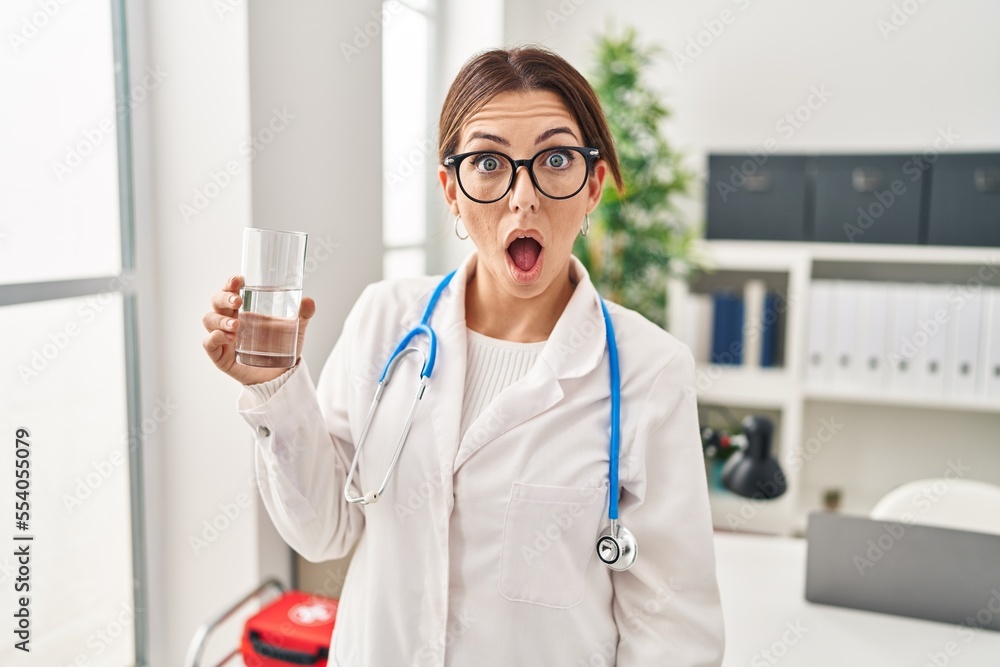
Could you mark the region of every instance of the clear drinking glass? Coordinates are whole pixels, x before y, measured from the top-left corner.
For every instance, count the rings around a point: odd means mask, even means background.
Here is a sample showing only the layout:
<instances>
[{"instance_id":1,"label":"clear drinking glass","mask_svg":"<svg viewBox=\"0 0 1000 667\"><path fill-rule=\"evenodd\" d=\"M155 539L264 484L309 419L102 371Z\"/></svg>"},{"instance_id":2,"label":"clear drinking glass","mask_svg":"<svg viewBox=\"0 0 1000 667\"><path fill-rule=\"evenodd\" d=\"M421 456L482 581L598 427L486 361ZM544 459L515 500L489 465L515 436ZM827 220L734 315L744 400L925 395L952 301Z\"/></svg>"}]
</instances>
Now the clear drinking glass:
<instances>
[{"instance_id":1,"label":"clear drinking glass","mask_svg":"<svg viewBox=\"0 0 1000 667\"><path fill-rule=\"evenodd\" d=\"M241 290L242 304L238 314L239 325L235 342L236 362L250 366L284 368L293 366L298 355L298 315L302 292L302 282L307 241L307 233L246 228L244 232L241 274L244 278L244 286Z\"/></svg>"}]
</instances>

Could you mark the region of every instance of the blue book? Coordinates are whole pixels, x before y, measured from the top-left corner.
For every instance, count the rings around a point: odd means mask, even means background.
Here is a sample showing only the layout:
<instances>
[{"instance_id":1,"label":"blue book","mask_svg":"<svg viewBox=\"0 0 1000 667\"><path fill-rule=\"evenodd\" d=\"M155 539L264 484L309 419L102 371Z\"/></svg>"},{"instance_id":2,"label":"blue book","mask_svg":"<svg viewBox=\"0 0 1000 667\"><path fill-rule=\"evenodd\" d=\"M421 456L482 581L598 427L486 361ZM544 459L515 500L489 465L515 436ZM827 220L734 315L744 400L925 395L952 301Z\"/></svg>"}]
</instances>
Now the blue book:
<instances>
[{"instance_id":1,"label":"blue book","mask_svg":"<svg viewBox=\"0 0 1000 667\"><path fill-rule=\"evenodd\" d=\"M728 312L727 305L729 296L724 293L719 292L712 295L713 304L712 337L710 361L714 364L718 364L727 363L725 351L726 346L725 339L728 328Z\"/></svg>"},{"instance_id":2,"label":"blue book","mask_svg":"<svg viewBox=\"0 0 1000 667\"><path fill-rule=\"evenodd\" d=\"M735 365L742 363L742 331L744 315L742 297L728 292L716 292L712 294L713 302L713 317L711 354L710 359L713 364Z\"/></svg>"},{"instance_id":3,"label":"blue book","mask_svg":"<svg viewBox=\"0 0 1000 667\"><path fill-rule=\"evenodd\" d=\"M775 292L767 292L765 296L763 314L762 312L761 344L760 363L761 367L772 367L776 365L776 326L777 314L776 310L777 300Z\"/></svg>"},{"instance_id":4,"label":"blue book","mask_svg":"<svg viewBox=\"0 0 1000 667\"><path fill-rule=\"evenodd\" d=\"M743 337L744 315L744 301L741 295L733 295L730 302L731 314L730 318L731 326L729 337L729 346L733 353L733 364L740 365L743 363Z\"/></svg>"}]
</instances>

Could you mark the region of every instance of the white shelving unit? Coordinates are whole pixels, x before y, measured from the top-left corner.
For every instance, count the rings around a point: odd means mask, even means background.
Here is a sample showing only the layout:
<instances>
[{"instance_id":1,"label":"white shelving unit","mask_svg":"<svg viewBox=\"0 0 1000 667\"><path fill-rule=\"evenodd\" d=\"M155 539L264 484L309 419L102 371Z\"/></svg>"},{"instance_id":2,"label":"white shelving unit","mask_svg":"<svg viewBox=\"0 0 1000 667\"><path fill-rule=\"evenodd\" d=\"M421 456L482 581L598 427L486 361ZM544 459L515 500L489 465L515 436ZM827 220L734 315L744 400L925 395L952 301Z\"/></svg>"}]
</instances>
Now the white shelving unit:
<instances>
[{"instance_id":1,"label":"white shelving unit","mask_svg":"<svg viewBox=\"0 0 1000 667\"><path fill-rule=\"evenodd\" d=\"M701 406L725 406L738 415L759 412L775 419L774 452L786 474L788 493L772 501L749 500L715 488L710 491L715 526L727 529L776 534L799 534L805 529L808 512L820 508L822 491L833 487L842 491L842 511L867 514L876 500L897 485L911 479L941 477L955 459L968 477L1000 484L1000 400L977 397L962 398L894 395L876 387L851 389L806 386L804 370L809 291L814 279L851 279L861 275L870 280L913 282L950 282L957 276L972 275L981 267L1000 267L1000 248L944 248L940 247L733 241L701 241L697 249L710 270L691 283L673 280L670 285L670 329L682 338L711 335L711 331L695 331L686 319L692 293L709 291L721 285L738 290L751 278L780 284L785 297L783 366L770 368L717 365L699 358L697 386ZM999 270L989 282L1000 287Z\"/></svg>"}]
</instances>

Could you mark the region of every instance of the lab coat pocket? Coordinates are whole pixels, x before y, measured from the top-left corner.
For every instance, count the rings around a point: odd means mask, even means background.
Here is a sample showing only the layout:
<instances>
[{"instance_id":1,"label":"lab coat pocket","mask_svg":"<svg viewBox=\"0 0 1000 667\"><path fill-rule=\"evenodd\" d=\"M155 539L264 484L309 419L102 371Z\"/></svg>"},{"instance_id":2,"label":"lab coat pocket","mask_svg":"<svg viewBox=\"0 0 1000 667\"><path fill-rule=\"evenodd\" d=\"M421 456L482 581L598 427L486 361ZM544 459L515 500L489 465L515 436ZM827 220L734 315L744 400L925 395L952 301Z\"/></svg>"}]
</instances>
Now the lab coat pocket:
<instances>
[{"instance_id":1,"label":"lab coat pocket","mask_svg":"<svg viewBox=\"0 0 1000 667\"><path fill-rule=\"evenodd\" d=\"M500 593L508 600L532 603L557 608L567 608L579 604L584 598L586 569L595 549L595 543L606 494L597 494L593 488L544 486L513 483L504 523L500 571Z\"/></svg>"}]
</instances>

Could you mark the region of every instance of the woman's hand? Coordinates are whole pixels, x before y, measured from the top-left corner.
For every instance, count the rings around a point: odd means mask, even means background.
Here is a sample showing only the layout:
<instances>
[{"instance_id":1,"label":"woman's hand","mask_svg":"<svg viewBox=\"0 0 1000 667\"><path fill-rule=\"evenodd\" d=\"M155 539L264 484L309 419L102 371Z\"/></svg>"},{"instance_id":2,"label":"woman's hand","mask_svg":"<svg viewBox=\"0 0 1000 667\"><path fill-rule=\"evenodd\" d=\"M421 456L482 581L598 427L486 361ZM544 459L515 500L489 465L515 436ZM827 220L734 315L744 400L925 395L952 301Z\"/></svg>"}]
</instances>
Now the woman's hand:
<instances>
[{"instance_id":1,"label":"woman's hand","mask_svg":"<svg viewBox=\"0 0 1000 667\"><path fill-rule=\"evenodd\" d=\"M221 370L241 383L246 385L267 382L283 374L287 368L268 368L247 366L236 362L235 355L236 332L239 326L238 311L242 301L239 291L243 284L243 276L233 276L224 286L221 291L215 293L211 300L213 310L204 315L203 323L209 334L203 341L203 346L212 362ZM305 331L309 320L315 313L315 303L312 298L306 297L302 299L299 311L297 350L300 356L303 348Z\"/></svg>"}]
</instances>

